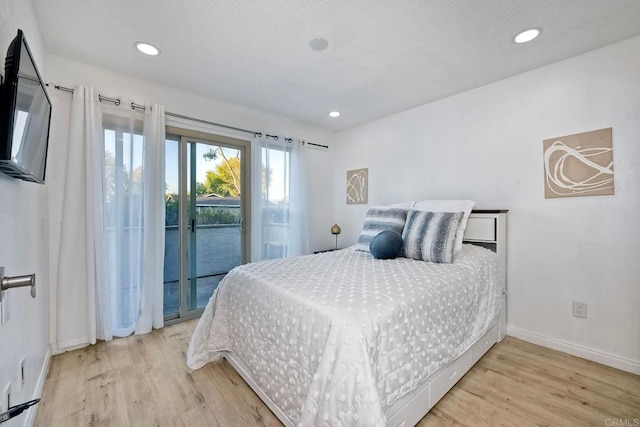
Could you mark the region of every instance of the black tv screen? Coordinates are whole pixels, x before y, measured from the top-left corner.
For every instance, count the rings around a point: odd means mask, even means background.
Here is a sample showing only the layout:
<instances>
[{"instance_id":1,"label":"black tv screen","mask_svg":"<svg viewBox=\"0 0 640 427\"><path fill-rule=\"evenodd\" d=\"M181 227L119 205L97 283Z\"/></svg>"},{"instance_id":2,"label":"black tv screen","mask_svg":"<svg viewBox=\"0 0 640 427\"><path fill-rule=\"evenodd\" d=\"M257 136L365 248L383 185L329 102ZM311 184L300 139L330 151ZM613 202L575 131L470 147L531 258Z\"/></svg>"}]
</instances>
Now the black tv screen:
<instances>
[{"instance_id":1,"label":"black tv screen","mask_svg":"<svg viewBox=\"0 0 640 427\"><path fill-rule=\"evenodd\" d=\"M0 105L0 171L11 176L31 182L44 183L51 113L51 103L44 84L41 78L23 32L18 29L18 34L9 46L5 63L5 79L2 87Z\"/></svg>"}]
</instances>

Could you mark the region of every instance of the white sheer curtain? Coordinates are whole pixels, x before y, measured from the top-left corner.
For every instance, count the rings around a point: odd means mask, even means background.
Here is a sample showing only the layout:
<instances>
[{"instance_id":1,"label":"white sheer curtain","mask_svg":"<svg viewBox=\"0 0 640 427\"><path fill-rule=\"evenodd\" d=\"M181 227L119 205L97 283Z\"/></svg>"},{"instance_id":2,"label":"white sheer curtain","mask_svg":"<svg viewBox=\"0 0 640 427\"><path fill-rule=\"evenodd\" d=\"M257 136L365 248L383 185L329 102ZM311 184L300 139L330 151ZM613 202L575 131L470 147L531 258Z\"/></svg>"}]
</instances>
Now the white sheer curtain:
<instances>
[{"instance_id":1,"label":"white sheer curtain","mask_svg":"<svg viewBox=\"0 0 640 427\"><path fill-rule=\"evenodd\" d=\"M98 339L109 340L113 337L146 332L163 326L164 196L164 161L165 145L164 107L157 105L147 106L144 113L133 110L127 106L117 107L99 102L93 88L80 86L75 89L73 98L64 194L56 300L56 331L55 344L58 351L86 344L93 344Z\"/></svg>"},{"instance_id":2,"label":"white sheer curtain","mask_svg":"<svg viewBox=\"0 0 640 427\"><path fill-rule=\"evenodd\" d=\"M288 238L288 252L289 256L309 254L308 195L308 150L303 141L294 138L290 144L291 156L290 174L289 215L289 224L290 230Z\"/></svg>"},{"instance_id":3,"label":"white sheer curtain","mask_svg":"<svg viewBox=\"0 0 640 427\"><path fill-rule=\"evenodd\" d=\"M309 253L308 232L308 199L307 152L302 141L293 139L290 143L281 138L277 139L257 136L253 139L251 148L252 180L252 237L252 261L301 255Z\"/></svg>"},{"instance_id":4,"label":"white sheer curtain","mask_svg":"<svg viewBox=\"0 0 640 427\"><path fill-rule=\"evenodd\" d=\"M103 232L103 209L104 193L103 189L104 149L102 134L102 118L96 92L90 87L80 86L75 88L72 101L70 127L64 182L60 246L59 250L57 288L55 302L56 312L55 345L58 350L96 343L96 339L111 340L110 303L106 281L106 272L104 264L105 244Z\"/></svg>"},{"instance_id":5,"label":"white sheer curtain","mask_svg":"<svg viewBox=\"0 0 640 427\"><path fill-rule=\"evenodd\" d=\"M162 306L163 296L164 221L164 110L160 105L146 106L145 113L130 108L104 107L105 188L105 229L107 245L107 260L113 336L126 336L132 333L145 333L163 326Z\"/></svg>"},{"instance_id":6,"label":"white sheer curtain","mask_svg":"<svg viewBox=\"0 0 640 427\"><path fill-rule=\"evenodd\" d=\"M140 334L150 332L152 328L161 328L164 324L163 306L164 284L165 221L165 113L164 106L155 104L146 108L144 124L145 156L144 179L145 186L144 197L144 221L145 227L143 275L140 310L135 333Z\"/></svg>"}]
</instances>

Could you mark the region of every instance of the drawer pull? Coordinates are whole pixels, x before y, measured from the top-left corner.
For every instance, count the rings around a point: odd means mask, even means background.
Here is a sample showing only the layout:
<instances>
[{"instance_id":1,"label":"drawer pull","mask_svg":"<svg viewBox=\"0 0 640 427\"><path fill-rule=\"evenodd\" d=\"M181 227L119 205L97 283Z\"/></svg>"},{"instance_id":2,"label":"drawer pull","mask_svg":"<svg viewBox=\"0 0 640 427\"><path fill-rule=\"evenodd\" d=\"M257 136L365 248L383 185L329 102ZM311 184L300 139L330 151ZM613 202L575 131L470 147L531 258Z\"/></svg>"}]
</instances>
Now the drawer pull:
<instances>
[{"instance_id":1,"label":"drawer pull","mask_svg":"<svg viewBox=\"0 0 640 427\"><path fill-rule=\"evenodd\" d=\"M457 375L457 371L454 371L449 377L448 379L451 380Z\"/></svg>"}]
</instances>

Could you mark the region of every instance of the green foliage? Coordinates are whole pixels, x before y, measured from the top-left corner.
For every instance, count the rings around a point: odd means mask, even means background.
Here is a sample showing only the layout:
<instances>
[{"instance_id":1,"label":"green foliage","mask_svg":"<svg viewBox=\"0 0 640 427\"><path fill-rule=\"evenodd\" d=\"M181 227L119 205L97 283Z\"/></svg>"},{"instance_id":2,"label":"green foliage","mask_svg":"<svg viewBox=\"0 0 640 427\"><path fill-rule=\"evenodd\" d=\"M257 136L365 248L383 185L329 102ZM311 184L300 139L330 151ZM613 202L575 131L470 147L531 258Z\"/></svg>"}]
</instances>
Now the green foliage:
<instances>
[{"instance_id":1,"label":"green foliage","mask_svg":"<svg viewBox=\"0 0 640 427\"><path fill-rule=\"evenodd\" d=\"M196 223L199 225L226 224L237 224L240 218L240 208L205 208L196 214Z\"/></svg>"},{"instance_id":2,"label":"green foliage","mask_svg":"<svg viewBox=\"0 0 640 427\"><path fill-rule=\"evenodd\" d=\"M177 226L179 223L179 203L177 199L177 195L172 195L166 198L166 203L165 214L166 212L165 221L165 226Z\"/></svg>"},{"instance_id":3,"label":"green foliage","mask_svg":"<svg viewBox=\"0 0 640 427\"><path fill-rule=\"evenodd\" d=\"M202 155L207 160L218 160L220 157L223 161L216 165L214 169L207 171L204 183L197 182L195 188L196 197L210 194L215 194L222 197L236 197L240 196L241 180L241 164L239 156L228 158L223 148L215 147ZM197 225L229 224L237 224L240 217L240 207L223 208L217 207L199 207L196 216ZM177 194L167 195L166 206L166 226L177 226L179 222L179 199Z\"/></svg>"},{"instance_id":4,"label":"green foliage","mask_svg":"<svg viewBox=\"0 0 640 427\"><path fill-rule=\"evenodd\" d=\"M196 214L196 224L201 225L230 224L238 224L240 217L240 206L235 207L224 208L216 207L209 207L199 208ZM165 219L165 226L178 226L179 222L179 202L176 195L172 195L167 197L165 210L166 214Z\"/></svg>"},{"instance_id":5,"label":"green foliage","mask_svg":"<svg viewBox=\"0 0 640 427\"><path fill-rule=\"evenodd\" d=\"M196 185L196 195L199 196L209 194L206 187L203 183L197 182Z\"/></svg>"},{"instance_id":6,"label":"green foliage","mask_svg":"<svg viewBox=\"0 0 640 427\"><path fill-rule=\"evenodd\" d=\"M207 193L209 194L213 193L223 197L236 197L240 195L240 179L241 175L240 170L240 159L236 157L228 159L222 163L217 165L214 170L210 170L206 172L206 180L204 184Z\"/></svg>"}]
</instances>

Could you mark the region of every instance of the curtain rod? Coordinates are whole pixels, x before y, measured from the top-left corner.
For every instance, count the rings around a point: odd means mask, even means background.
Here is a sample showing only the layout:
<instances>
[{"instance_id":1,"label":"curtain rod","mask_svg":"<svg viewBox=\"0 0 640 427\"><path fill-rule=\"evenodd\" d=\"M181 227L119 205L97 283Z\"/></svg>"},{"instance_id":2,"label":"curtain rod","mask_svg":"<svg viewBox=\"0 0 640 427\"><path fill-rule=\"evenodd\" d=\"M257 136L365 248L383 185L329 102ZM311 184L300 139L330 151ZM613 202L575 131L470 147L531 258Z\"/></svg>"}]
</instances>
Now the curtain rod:
<instances>
[{"instance_id":1,"label":"curtain rod","mask_svg":"<svg viewBox=\"0 0 640 427\"><path fill-rule=\"evenodd\" d=\"M238 131L253 134L257 136L263 136L262 132L259 132L227 125L192 117L166 111L165 114L169 116L193 121L201 123ZM113 102L118 107L121 103L120 99L107 97L102 95L98 95L99 101ZM74 89L58 85L52 85L55 89L74 94ZM326 145L303 141L307 145L315 146L328 149L329 145ZM131 108L145 110L145 106L131 102ZM276 141L280 138L276 135L264 134L268 138L272 138ZM286 142L291 143L293 138L283 138ZM47 82L46 86L50 86Z\"/></svg>"}]
</instances>

